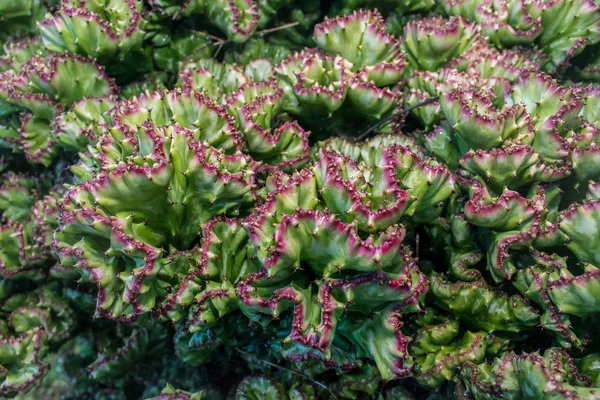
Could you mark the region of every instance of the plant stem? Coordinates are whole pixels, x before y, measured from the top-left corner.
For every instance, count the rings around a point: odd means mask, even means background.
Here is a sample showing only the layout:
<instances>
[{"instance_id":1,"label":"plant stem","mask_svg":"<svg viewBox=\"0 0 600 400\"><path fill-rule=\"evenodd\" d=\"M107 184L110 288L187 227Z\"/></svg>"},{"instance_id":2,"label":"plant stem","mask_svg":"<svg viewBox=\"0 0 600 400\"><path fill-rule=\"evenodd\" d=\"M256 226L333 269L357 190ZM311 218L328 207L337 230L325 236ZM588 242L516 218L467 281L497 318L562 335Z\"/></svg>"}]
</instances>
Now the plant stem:
<instances>
[{"instance_id":1,"label":"plant stem","mask_svg":"<svg viewBox=\"0 0 600 400\"><path fill-rule=\"evenodd\" d=\"M247 352L236 347L234 350L241 354L252 358L258 362L267 365L293 374L301 377L311 382L325 390L330 394L332 399L338 400L334 393L324 384L311 378L307 375L301 372L292 370L287 368L259 358L255 355L251 353Z\"/></svg>"},{"instance_id":2,"label":"plant stem","mask_svg":"<svg viewBox=\"0 0 600 400\"><path fill-rule=\"evenodd\" d=\"M434 96L412 106L402 110L380 121L359 135L356 139L356 141L360 141L366 139L373 131L382 126L396 119L402 115L407 113L422 106L426 105L438 100L439 98L438 96Z\"/></svg>"},{"instance_id":3,"label":"plant stem","mask_svg":"<svg viewBox=\"0 0 600 400\"><path fill-rule=\"evenodd\" d=\"M255 35L264 35L278 31L290 28L298 25L300 23L297 21L295 22L286 24L276 27L262 30L255 33Z\"/></svg>"}]
</instances>

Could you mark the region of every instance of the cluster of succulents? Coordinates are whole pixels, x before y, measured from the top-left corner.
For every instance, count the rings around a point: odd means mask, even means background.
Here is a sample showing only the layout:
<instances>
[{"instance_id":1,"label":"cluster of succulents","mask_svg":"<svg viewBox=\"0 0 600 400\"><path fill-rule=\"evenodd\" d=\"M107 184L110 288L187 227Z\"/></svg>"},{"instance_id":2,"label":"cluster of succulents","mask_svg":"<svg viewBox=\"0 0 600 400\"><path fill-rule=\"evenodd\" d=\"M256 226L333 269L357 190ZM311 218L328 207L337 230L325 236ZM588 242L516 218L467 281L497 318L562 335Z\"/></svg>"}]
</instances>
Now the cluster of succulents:
<instances>
[{"instance_id":1,"label":"cluster of succulents","mask_svg":"<svg viewBox=\"0 0 600 400\"><path fill-rule=\"evenodd\" d=\"M0 397L64 399L438 399L597 398L600 391L600 336L595 328L600 316L600 7L591 0L318 1L261 0L20 0L0 4L0 272Z\"/></svg>"}]
</instances>

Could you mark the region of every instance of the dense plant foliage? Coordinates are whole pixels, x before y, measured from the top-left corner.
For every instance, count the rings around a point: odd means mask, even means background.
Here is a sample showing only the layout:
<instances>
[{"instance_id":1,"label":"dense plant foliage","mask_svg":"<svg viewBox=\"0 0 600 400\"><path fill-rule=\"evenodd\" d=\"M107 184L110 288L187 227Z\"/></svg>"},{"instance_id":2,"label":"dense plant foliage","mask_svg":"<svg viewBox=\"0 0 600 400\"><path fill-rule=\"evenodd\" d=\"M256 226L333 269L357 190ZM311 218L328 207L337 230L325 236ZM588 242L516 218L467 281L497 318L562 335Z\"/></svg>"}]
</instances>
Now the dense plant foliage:
<instances>
[{"instance_id":1,"label":"dense plant foliage","mask_svg":"<svg viewBox=\"0 0 600 400\"><path fill-rule=\"evenodd\" d=\"M591 0L213 0L17 0L0 2L0 268L0 397L27 399L498 399L596 399L600 394L600 85L600 4Z\"/></svg>"}]
</instances>

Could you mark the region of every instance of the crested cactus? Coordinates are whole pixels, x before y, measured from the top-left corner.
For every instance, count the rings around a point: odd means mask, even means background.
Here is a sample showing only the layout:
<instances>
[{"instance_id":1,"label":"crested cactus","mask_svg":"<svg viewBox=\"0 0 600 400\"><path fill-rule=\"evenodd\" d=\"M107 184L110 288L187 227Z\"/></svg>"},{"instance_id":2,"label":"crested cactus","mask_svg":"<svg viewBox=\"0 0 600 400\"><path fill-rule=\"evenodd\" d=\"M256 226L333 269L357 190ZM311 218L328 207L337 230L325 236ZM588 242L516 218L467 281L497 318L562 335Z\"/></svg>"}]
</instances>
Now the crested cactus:
<instances>
[{"instance_id":1,"label":"crested cactus","mask_svg":"<svg viewBox=\"0 0 600 400\"><path fill-rule=\"evenodd\" d=\"M158 396L146 400L171 400L169 399L178 400L202 400L203 397L205 397L205 392L203 391L192 393L182 390L177 389L171 385L169 383L161 392Z\"/></svg>"},{"instance_id":2,"label":"crested cactus","mask_svg":"<svg viewBox=\"0 0 600 400\"><path fill-rule=\"evenodd\" d=\"M420 70L435 71L470 48L477 40L480 28L476 25L462 18L454 17L447 20L439 17L408 22L404 29L404 39L403 43L404 51L412 68Z\"/></svg>"},{"instance_id":3,"label":"crested cactus","mask_svg":"<svg viewBox=\"0 0 600 400\"><path fill-rule=\"evenodd\" d=\"M178 274L186 274L193 253L187 253L200 233L200 226L214 216L224 213L238 213L254 195L254 172L253 161L239 152L231 155L198 141L193 131L177 126L162 128L146 123L136 130L125 126L113 129L114 136L107 136L95 159L99 171L88 180L68 191L63 202L61 215L62 227L57 233L54 246L61 258L63 265L79 267L89 281L98 283L103 294L98 301L98 314L126 320L136 318L153 310ZM117 199L137 197L146 192L147 199L139 203L135 201L124 207ZM127 142L132 146L111 148L111 141L113 145ZM95 227L85 235L80 234L89 230L90 223ZM102 247L96 246L98 240L106 244Z\"/></svg>"},{"instance_id":4,"label":"crested cactus","mask_svg":"<svg viewBox=\"0 0 600 400\"><path fill-rule=\"evenodd\" d=\"M104 4L79 0L62 0L59 8L54 15L47 17L39 26L44 43L50 51L61 53L65 52L92 57L102 65L106 65L117 60L121 62L126 62L128 53L140 50L144 33L141 27L142 17L140 13L142 6L142 2L137 0L112 0Z\"/></svg>"},{"instance_id":5,"label":"crested cactus","mask_svg":"<svg viewBox=\"0 0 600 400\"><path fill-rule=\"evenodd\" d=\"M228 39L237 42L244 42L251 36L256 29L258 22L260 7L252 0L221 0L217 1L195 0L188 1L176 0L151 0L150 5L160 14L170 16L176 19L187 17L199 16L203 16L213 25L217 27L226 35ZM268 5L268 2L261 2L260 4Z\"/></svg>"},{"instance_id":6,"label":"crested cactus","mask_svg":"<svg viewBox=\"0 0 600 400\"><path fill-rule=\"evenodd\" d=\"M402 77L405 65L400 48L400 40L386 32L381 15L376 12L359 11L347 16L326 20L315 27L315 40L320 50L307 50L294 54L283 61L275 70L286 98L285 110L300 118L300 122L314 126L314 122L336 115L335 122L346 136L350 136L345 132L348 124L362 124L366 121L381 118L392 113L399 104L399 91L397 86ZM323 137L324 133L318 132L319 137Z\"/></svg>"},{"instance_id":7,"label":"crested cactus","mask_svg":"<svg viewBox=\"0 0 600 400\"><path fill-rule=\"evenodd\" d=\"M235 396L236 400L271 399L276 399L285 398L296 399L311 398L315 396L315 390L311 384L297 384L288 389L281 383L277 383L271 379L263 376L249 376L240 382L236 389Z\"/></svg>"},{"instance_id":8,"label":"crested cactus","mask_svg":"<svg viewBox=\"0 0 600 400\"><path fill-rule=\"evenodd\" d=\"M207 69L195 70L197 78L203 73L203 92L194 91L194 78L184 76L184 89L150 93L116 103L109 99L88 99L75 105L71 111L62 115L55 124L59 139L66 148L78 148L81 152L86 144L94 144L88 149L91 156L81 155L82 162L74 168L76 176L81 179L103 163L102 149L95 149L111 142L121 140L141 124L152 123L158 127L168 127L173 123L192 132L195 140L207 143L229 155L241 150L263 165L257 166L258 172L275 168L289 169L301 166L309 159L308 133L292 120L276 127L275 120L281 112L283 93L271 83L255 82L242 73L249 81L232 89L228 96L220 92L221 84L214 81L216 76ZM213 63L207 60L209 65L214 66L222 74L228 74L223 65ZM79 126L69 123L73 119ZM122 156L130 155L126 152Z\"/></svg>"},{"instance_id":9,"label":"crested cactus","mask_svg":"<svg viewBox=\"0 0 600 400\"><path fill-rule=\"evenodd\" d=\"M53 261L50 246L54 229L58 226L56 200L61 195L58 189L51 190L46 180L51 177L47 176L36 179L25 175L7 174L0 188L0 210L2 214L0 221L0 241L3 245L0 249L0 276L5 279L16 279L25 277L34 278L40 278L48 267L52 267Z\"/></svg>"},{"instance_id":10,"label":"crested cactus","mask_svg":"<svg viewBox=\"0 0 600 400\"><path fill-rule=\"evenodd\" d=\"M435 300L436 304L452 313L463 322L472 329L483 330L487 332L522 332L533 328L538 324L539 318L537 311L518 295L510 296L504 295L495 291L482 280L468 283L462 282L450 283L445 281L439 276L434 276L431 281L431 292Z\"/></svg>"},{"instance_id":11,"label":"crested cactus","mask_svg":"<svg viewBox=\"0 0 600 400\"><path fill-rule=\"evenodd\" d=\"M568 1L533 1L528 8L532 17L538 19L543 29L536 42L548 59L545 68L553 70L563 67L571 57L582 52L585 47L600 42L600 10L596 3L588 0ZM560 14L560 22L557 26L557 19Z\"/></svg>"},{"instance_id":12,"label":"crested cactus","mask_svg":"<svg viewBox=\"0 0 600 400\"><path fill-rule=\"evenodd\" d=\"M0 42L4 42L8 39L25 35L35 32L36 28L36 23L44 18L44 15L52 5L53 1L37 0L15 0L17 1L5 2L0 6Z\"/></svg>"},{"instance_id":13,"label":"crested cactus","mask_svg":"<svg viewBox=\"0 0 600 400\"><path fill-rule=\"evenodd\" d=\"M73 104L71 109L60 114L53 122L53 129L58 143L64 150L75 152L85 152L88 144L95 144L106 129L106 115L116 104L115 98L107 97L92 97L88 98L84 98Z\"/></svg>"},{"instance_id":14,"label":"crested cactus","mask_svg":"<svg viewBox=\"0 0 600 400\"><path fill-rule=\"evenodd\" d=\"M461 365L467 362L478 364L482 363L485 357L497 354L503 350L506 343L484 331L476 332L466 331L462 338L459 335L459 323L449 317L435 315L436 311L429 309L423 315L416 323L422 330L415 334L410 346L410 352L415 358L415 377L417 381L427 386L437 388L457 374Z\"/></svg>"},{"instance_id":15,"label":"crested cactus","mask_svg":"<svg viewBox=\"0 0 600 400\"><path fill-rule=\"evenodd\" d=\"M534 46L540 50L544 57L540 63L541 69L551 72L567 66L571 58L578 55L588 46L592 46L600 41L600 11L597 4L589 0L571 1L567 0L535 1L513 0L461 0L449 2L434 0L429 4L411 4L400 11L409 13L432 9L448 18L461 18L476 23L482 36L497 47ZM419 45L424 46L436 45L441 48L442 40L449 31L438 28L435 34L440 40L427 45L424 41ZM418 30L413 27L409 28L410 23L405 26L413 34ZM458 30L452 30L453 34L458 34ZM421 33L423 29L425 24L421 24ZM450 43L455 47L459 43ZM589 70L593 73L593 67Z\"/></svg>"},{"instance_id":16,"label":"crested cactus","mask_svg":"<svg viewBox=\"0 0 600 400\"><path fill-rule=\"evenodd\" d=\"M593 84L600 38L600 7L591 0L348 0L291 2L287 0L86 0L28 1L0 6L0 191L0 396L30 398L141 398L405 399L597 398L600 303L600 230L600 91Z\"/></svg>"},{"instance_id":17,"label":"crested cactus","mask_svg":"<svg viewBox=\"0 0 600 400\"><path fill-rule=\"evenodd\" d=\"M53 162L59 151L56 135L51 125L53 120L63 111L84 98L101 97L116 94L117 89L113 81L107 77L103 69L92 61L78 56L50 54L46 57L34 55L21 65L18 70L7 70L0 75L0 99L11 107L13 113L21 112L21 124L17 131L18 137L8 138L24 151L28 161L47 166Z\"/></svg>"},{"instance_id":18,"label":"crested cactus","mask_svg":"<svg viewBox=\"0 0 600 400\"><path fill-rule=\"evenodd\" d=\"M22 391L26 390L45 374L45 365L39 360L47 350L42 342L43 338L43 331L39 330L31 330L22 335L11 337L7 337L3 334L0 340L0 345L3 355L0 365L0 378L3 382L0 386L0 393L3 396L13 396Z\"/></svg>"},{"instance_id":19,"label":"crested cactus","mask_svg":"<svg viewBox=\"0 0 600 400\"><path fill-rule=\"evenodd\" d=\"M562 349L550 348L544 352L543 356L538 353L518 354L510 352L499 358L492 365L486 364L479 366L466 362L461 372L461 381L457 388L457 394L465 396L466 391L470 392L468 398L480 399L497 398L532 397L550 397L559 399L566 398L593 399L598 389L593 387L588 378L579 374L571 358Z\"/></svg>"},{"instance_id":20,"label":"crested cactus","mask_svg":"<svg viewBox=\"0 0 600 400\"><path fill-rule=\"evenodd\" d=\"M71 334L76 325L75 316L67 301L61 298L56 285L48 285L26 293L12 293L6 286L2 288L2 305L0 312L3 318L0 328L0 346L2 350L0 360L0 395L12 397L39 382L47 371L47 366L44 361L50 345L59 343Z\"/></svg>"},{"instance_id":21,"label":"crested cactus","mask_svg":"<svg viewBox=\"0 0 600 400\"><path fill-rule=\"evenodd\" d=\"M565 259L560 257L537 252L535 260L537 264L519 272L514 284L517 289L537 303L545 311L541 318L542 327L553 332L556 336L558 342L563 347L569 348L573 346L580 347L584 346L585 340L578 337L569 318L569 314L581 317L589 313L594 313L597 302L593 293L597 284L597 268L589 264L584 265L584 272L576 276L567 269Z\"/></svg>"},{"instance_id":22,"label":"crested cactus","mask_svg":"<svg viewBox=\"0 0 600 400\"><path fill-rule=\"evenodd\" d=\"M283 352L293 361L299 356L295 352L310 349L328 365L335 366L335 356L332 351L337 341L347 340L354 344L358 357L372 357L385 379L403 376L411 370L404 336L401 331L401 313L418 309L418 298L426 289L426 279L415 267L401 243L403 234L400 228L392 227L365 240L361 239L355 230L332 214L317 210L318 203L307 194L317 192L314 174L307 170L302 174L291 178L268 196L266 202L243 223L236 220L216 220L206 225L205 241L200 254L201 270L192 270L166 304L165 311L177 321L184 316L188 307L191 332L214 325L226 314L240 310L252 320L260 320L268 316L279 318L287 309L294 309L290 335L283 341ZM367 301L378 291L377 308L386 307L377 312L373 319L360 327L348 319L341 318L345 310L358 316L370 313L374 305ZM312 275L318 279L304 288L301 283ZM329 277L340 273L348 275L345 279ZM378 335L378 342L370 342L371 335ZM302 268L306 264L311 271Z\"/></svg>"},{"instance_id":23,"label":"crested cactus","mask_svg":"<svg viewBox=\"0 0 600 400\"><path fill-rule=\"evenodd\" d=\"M446 3L440 2L440 8L445 14L461 16L470 20L475 21L481 25L482 33L492 42L500 46L510 47L516 45L531 45L542 32L542 24L540 20L531 15L526 1L518 0L496 1L463 1Z\"/></svg>"}]
</instances>

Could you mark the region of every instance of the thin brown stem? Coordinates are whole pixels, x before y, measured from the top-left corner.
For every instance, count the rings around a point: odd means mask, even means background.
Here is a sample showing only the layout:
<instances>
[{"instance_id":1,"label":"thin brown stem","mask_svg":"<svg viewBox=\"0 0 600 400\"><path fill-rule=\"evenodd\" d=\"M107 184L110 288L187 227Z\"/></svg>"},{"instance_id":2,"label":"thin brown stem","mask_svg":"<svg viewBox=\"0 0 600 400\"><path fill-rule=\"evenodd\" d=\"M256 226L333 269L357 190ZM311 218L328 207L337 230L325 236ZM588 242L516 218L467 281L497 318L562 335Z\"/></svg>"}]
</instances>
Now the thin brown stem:
<instances>
[{"instance_id":1,"label":"thin brown stem","mask_svg":"<svg viewBox=\"0 0 600 400\"><path fill-rule=\"evenodd\" d=\"M304 373L287 368L259 358L255 355L251 353L247 352L236 347L234 350L241 354L252 358L256 361L265 365L285 371L301 377L311 382L325 390L329 393L332 399L338 400L337 396L324 384L320 382L313 379Z\"/></svg>"},{"instance_id":2,"label":"thin brown stem","mask_svg":"<svg viewBox=\"0 0 600 400\"><path fill-rule=\"evenodd\" d=\"M218 45L217 49L213 55L212 58L215 59L223 47L225 43L226 42L219 42Z\"/></svg>"},{"instance_id":3,"label":"thin brown stem","mask_svg":"<svg viewBox=\"0 0 600 400\"><path fill-rule=\"evenodd\" d=\"M298 21L296 22L286 24L276 27L262 30L255 33L255 35L264 35L268 34L282 30L291 28L298 25L299 23Z\"/></svg>"},{"instance_id":4,"label":"thin brown stem","mask_svg":"<svg viewBox=\"0 0 600 400\"><path fill-rule=\"evenodd\" d=\"M402 115L407 113L422 106L426 105L438 100L440 98L437 96L435 96L400 111L380 121L359 135L356 139L356 141L360 141L365 139L374 131L378 128L396 119Z\"/></svg>"},{"instance_id":5,"label":"thin brown stem","mask_svg":"<svg viewBox=\"0 0 600 400\"><path fill-rule=\"evenodd\" d=\"M416 259L417 263L419 262L420 246L420 236L418 231L416 234Z\"/></svg>"},{"instance_id":6,"label":"thin brown stem","mask_svg":"<svg viewBox=\"0 0 600 400\"><path fill-rule=\"evenodd\" d=\"M204 34L215 41L216 42L226 42L226 39L221 38L203 31L197 31Z\"/></svg>"},{"instance_id":7,"label":"thin brown stem","mask_svg":"<svg viewBox=\"0 0 600 400\"><path fill-rule=\"evenodd\" d=\"M219 37L206 32L201 32L214 41L210 44L218 47L212 57L214 59L216 58L224 46L230 42L230 40ZM256 32L255 35L266 35L275 32L291 28L298 25L300 22L293 22L276 27L263 30Z\"/></svg>"}]
</instances>

